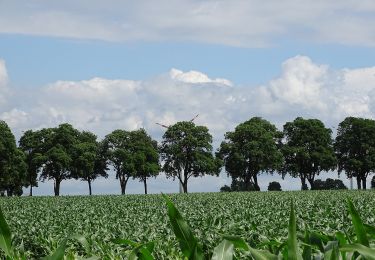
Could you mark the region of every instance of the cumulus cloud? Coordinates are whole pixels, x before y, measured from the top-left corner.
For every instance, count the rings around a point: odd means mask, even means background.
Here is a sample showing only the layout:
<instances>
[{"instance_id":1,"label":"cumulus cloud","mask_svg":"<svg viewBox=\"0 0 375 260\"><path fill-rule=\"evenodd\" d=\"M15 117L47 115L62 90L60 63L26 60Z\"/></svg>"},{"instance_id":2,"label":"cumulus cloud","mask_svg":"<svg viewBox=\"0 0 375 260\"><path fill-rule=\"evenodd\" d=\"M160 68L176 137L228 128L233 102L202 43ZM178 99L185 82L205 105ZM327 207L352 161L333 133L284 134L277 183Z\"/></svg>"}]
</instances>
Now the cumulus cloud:
<instances>
[{"instance_id":1,"label":"cumulus cloud","mask_svg":"<svg viewBox=\"0 0 375 260\"><path fill-rule=\"evenodd\" d=\"M337 124L340 120L349 115L370 117L374 116L375 78L375 67L333 70L327 65L314 63L308 56L296 56L285 61L281 66L281 74L262 86L236 86L227 79L213 79L201 72L195 71L184 72L174 68L167 73L148 80L137 81L125 79L112 79L96 78L80 81L58 81L35 90L27 96L16 97L20 105L2 114L1 117L11 120L13 127L19 129L27 126L34 128L56 125L63 122L70 122L79 128L92 130L102 136L116 128L133 129L144 127L159 137L163 130L154 123L172 124L178 121L187 120L200 113L196 123L207 125L218 140L222 138L224 133L239 123L253 116L263 116L279 126L297 116L317 117L332 125Z\"/></svg>"},{"instance_id":2,"label":"cumulus cloud","mask_svg":"<svg viewBox=\"0 0 375 260\"><path fill-rule=\"evenodd\" d=\"M26 3L15 1L7 1L0 4L0 32L75 38L84 39L96 39L114 41L187 41L249 47L262 47L274 44L279 39L292 39L365 46L374 46L375 40L375 28L368 25L375 24L375 1L369 0L316 1L308 0L299 1L291 0L279 1L275 0L271 1L254 0L246 1L237 0L229 1L213 1L209 0L199 1L190 0L170 1L165 0L153 1L140 0L136 1L92 1L88 4L84 0L59 2L53 1L43 1L31 0Z\"/></svg>"},{"instance_id":3,"label":"cumulus cloud","mask_svg":"<svg viewBox=\"0 0 375 260\"><path fill-rule=\"evenodd\" d=\"M211 78L202 72L195 71L185 72L175 69L154 78L146 80L112 79L96 78L80 81L57 81L29 92L21 91L14 93L13 107L7 111L0 112L0 118L6 120L18 136L25 130L55 126L66 121L81 129L90 130L102 137L116 129L124 129L131 130L143 127L156 139L160 140L165 129L155 124L160 123L169 125L182 120L189 120L199 113L195 122L200 125L206 125L213 135L215 148L222 141L224 133L233 129L237 124L255 116L260 116L274 123L281 129L284 123L298 116L322 119L328 128L335 126L348 115L375 118L375 67L351 69L332 69L327 65L314 63L309 57L297 56L285 61L281 66L280 74L262 86L238 86L225 79ZM203 191L208 179L197 179L192 190ZM220 178L212 188L217 190L226 179ZM155 181L155 189L161 184Z\"/></svg>"},{"instance_id":4,"label":"cumulus cloud","mask_svg":"<svg viewBox=\"0 0 375 260\"><path fill-rule=\"evenodd\" d=\"M5 101L5 95L8 91L7 85L8 81L8 77L7 70L5 65L5 61L1 59L0 60L0 104L4 103Z\"/></svg>"}]
</instances>

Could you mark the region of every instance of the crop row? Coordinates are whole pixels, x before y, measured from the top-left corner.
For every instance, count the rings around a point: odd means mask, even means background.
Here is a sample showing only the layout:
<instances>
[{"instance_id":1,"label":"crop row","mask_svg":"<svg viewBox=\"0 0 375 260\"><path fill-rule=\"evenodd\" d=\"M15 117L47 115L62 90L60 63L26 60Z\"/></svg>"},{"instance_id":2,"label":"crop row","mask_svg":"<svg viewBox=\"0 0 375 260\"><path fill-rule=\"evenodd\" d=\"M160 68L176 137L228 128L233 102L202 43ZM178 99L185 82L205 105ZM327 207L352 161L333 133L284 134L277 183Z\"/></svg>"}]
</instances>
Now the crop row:
<instances>
[{"instance_id":1,"label":"crop row","mask_svg":"<svg viewBox=\"0 0 375 260\"><path fill-rule=\"evenodd\" d=\"M83 235L89 243L91 253L103 259L122 259L128 257L130 250L114 243L114 239L124 238L141 243L155 241L154 255L156 259L180 259L182 256L169 222L164 201L160 195L129 195L127 196L97 196L87 197L83 196L52 198L54 197L5 198L0 201L6 218L13 233L16 247L23 247L31 259L51 254L64 239L75 234ZM271 241L285 241L288 235L288 225L290 209L290 200L293 199L295 203L298 228L301 232L306 229L331 234L340 231L349 235L354 235L345 200L349 197L356 206L364 222L371 225L375 224L374 213L375 197L372 191L305 191L303 192L270 192L185 194L170 195L176 205L191 227L192 231L203 246L205 252L212 251L219 243L224 235L235 235L243 238L252 247L262 249ZM79 243L69 243L67 253L77 257L86 255L85 251Z\"/></svg>"}]
</instances>

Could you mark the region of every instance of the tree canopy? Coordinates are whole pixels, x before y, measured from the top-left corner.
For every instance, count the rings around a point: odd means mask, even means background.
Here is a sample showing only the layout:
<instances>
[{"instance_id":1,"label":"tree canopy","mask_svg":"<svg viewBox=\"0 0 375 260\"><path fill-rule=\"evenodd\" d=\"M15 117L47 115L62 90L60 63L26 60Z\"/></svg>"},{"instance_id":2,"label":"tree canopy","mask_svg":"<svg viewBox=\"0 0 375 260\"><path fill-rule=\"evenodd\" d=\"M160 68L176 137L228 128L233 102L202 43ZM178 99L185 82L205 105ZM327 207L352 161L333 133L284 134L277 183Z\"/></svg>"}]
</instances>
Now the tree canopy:
<instances>
[{"instance_id":1,"label":"tree canopy","mask_svg":"<svg viewBox=\"0 0 375 260\"><path fill-rule=\"evenodd\" d=\"M335 145L335 149L338 160L338 172L340 173L344 171L348 178L352 178L353 177L357 179L357 185L358 189L366 189L366 181L369 174L375 171L375 121L371 119L358 118L352 117L346 117L339 125Z\"/></svg>"},{"instance_id":2,"label":"tree canopy","mask_svg":"<svg viewBox=\"0 0 375 260\"><path fill-rule=\"evenodd\" d=\"M83 180L87 181L89 189L89 195L92 195L92 189L91 185L94 180L98 177L108 177L107 171L107 165L104 148L102 144L97 141L97 137L92 132L84 131L79 134L77 143L73 145L72 164L72 173L74 178Z\"/></svg>"},{"instance_id":3,"label":"tree canopy","mask_svg":"<svg viewBox=\"0 0 375 260\"><path fill-rule=\"evenodd\" d=\"M62 124L55 128L48 128L40 130L42 137L42 143L41 143L43 158L43 166L40 177L42 181L47 179L54 181L54 192L55 196L59 196L60 192L60 183L64 180L72 177L72 167L74 148L78 141L79 131L69 124Z\"/></svg>"},{"instance_id":4,"label":"tree canopy","mask_svg":"<svg viewBox=\"0 0 375 260\"><path fill-rule=\"evenodd\" d=\"M188 180L192 177L197 177L207 175L218 175L221 167L221 160L214 157L212 150L212 137L208 130L208 128L204 126L198 126L189 121L182 121L170 126L164 134L161 146L160 147L160 154L163 164L162 170L166 173L167 177L177 178L182 186L185 193L188 191Z\"/></svg>"},{"instance_id":5,"label":"tree canopy","mask_svg":"<svg viewBox=\"0 0 375 260\"><path fill-rule=\"evenodd\" d=\"M334 170L336 166L336 159L333 147L333 141L331 136L332 130L325 127L321 121L317 119L305 119L298 117L292 122L287 122L284 126L284 131L285 143L282 147L282 151L284 155L285 161L283 168L283 174L289 174L293 177L298 177L301 179L302 189L307 189L306 180L310 183L311 189L314 189L314 179L322 171Z\"/></svg>"},{"instance_id":6,"label":"tree canopy","mask_svg":"<svg viewBox=\"0 0 375 260\"><path fill-rule=\"evenodd\" d=\"M159 174L160 168L159 161L158 146L157 141L153 140L146 132L144 129L141 129L136 131L132 131L131 134L132 145L134 146L133 155L134 156L135 172L132 178L137 178L144 183L144 189L146 195L147 193L147 179L151 177L155 177Z\"/></svg>"},{"instance_id":7,"label":"tree canopy","mask_svg":"<svg viewBox=\"0 0 375 260\"><path fill-rule=\"evenodd\" d=\"M260 190L257 178L258 174L265 172L271 173L281 168L283 161L283 157L279 149L281 142L282 135L273 124L259 117L254 117L249 120L238 125L233 132L227 132L225 135L225 141L223 141L217 154L224 162L226 173L234 179L240 179L248 187L254 185L255 189Z\"/></svg>"}]
</instances>

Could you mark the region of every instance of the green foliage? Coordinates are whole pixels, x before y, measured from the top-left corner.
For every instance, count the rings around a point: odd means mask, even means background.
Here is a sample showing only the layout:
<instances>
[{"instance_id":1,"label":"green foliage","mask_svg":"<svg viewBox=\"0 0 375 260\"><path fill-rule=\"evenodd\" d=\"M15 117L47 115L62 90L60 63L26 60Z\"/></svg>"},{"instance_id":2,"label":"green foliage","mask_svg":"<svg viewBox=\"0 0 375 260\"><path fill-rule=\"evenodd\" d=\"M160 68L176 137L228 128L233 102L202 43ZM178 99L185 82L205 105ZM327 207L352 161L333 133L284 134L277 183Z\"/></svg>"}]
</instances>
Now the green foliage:
<instances>
[{"instance_id":1,"label":"green foliage","mask_svg":"<svg viewBox=\"0 0 375 260\"><path fill-rule=\"evenodd\" d=\"M37 186L37 181L38 173L42 166L45 159L43 155L43 135L44 131L37 131L27 130L21 137L19 143L19 147L26 155L25 161L27 165L27 175L25 186L30 186L30 195L32 195L32 190L33 186Z\"/></svg>"},{"instance_id":2,"label":"green foliage","mask_svg":"<svg viewBox=\"0 0 375 260\"><path fill-rule=\"evenodd\" d=\"M157 143L148 135L144 129L139 129L141 130L134 131L114 130L111 134L107 135L103 141L103 146L106 152L106 156L110 164L114 167L116 174L116 178L119 179L121 188L121 194L125 194L126 185L130 177L138 178L145 183L145 193L147 193L146 179L150 177L155 176L159 173L159 163L157 149Z\"/></svg>"},{"instance_id":3,"label":"green foliage","mask_svg":"<svg viewBox=\"0 0 375 260\"><path fill-rule=\"evenodd\" d=\"M23 161L24 155L21 151L17 149L16 144L15 138L13 134L8 126L5 122L0 120L0 190L1 194L4 194L6 190L8 196L22 194L22 186L24 182L24 176L27 169L25 164Z\"/></svg>"},{"instance_id":4,"label":"green foliage","mask_svg":"<svg viewBox=\"0 0 375 260\"><path fill-rule=\"evenodd\" d=\"M317 190L338 190L347 189L347 188L342 181L343 180L337 179L333 179L329 178L324 181L318 179L314 181L314 189Z\"/></svg>"},{"instance_id":5,"label":"green foliage","mask_svg":"<svg viewBox=\"0 0 375 260\"><path fill-rule=\"evenodd\" d=\"M0 235L8 234L2 241L11 241L10 251L14 252L15 259L36 259L56 253L64 243L65 239L69 238L65 249L65 259L184 259L184 255L179 248L179 242L168 218L172 217L186 239L185 245L194 245L195 241L201 248L204 259L219 257L230 259L230 254L235 259L288 259L289 249L305 259L338 259L338 255L344 259L359 259L360 255L369 259L373 255L375 238L375 223L373 209L375 195L371 192L349 191L310 191L308 192L287 192L271 193L267 192L186 194L170 195L168 211L171 207L171 214L166 214L165 202L160 195L96 196L58 197L28 197L0 199L0 203L13 234L11 237L0 221ZM84 236L71 236L78 233ZM352 204L347 201L348 196ZM291 207L290 200L294 201Z\"/></svg>"},{"instance_id":6,"label":"green foliage","mask_svg":"<svg viewBox=\"0 0 375 260\"><path fill-rule=\"evenodd\" d=\"M189 178L207 175L218 175L221 167L221 161L213 156L212 151L212 137L208 130L208 128L204 126L197 126L192 122L185 122L179 122L169 127L165 133L164 132L162 143L160 147L160 156L164 163L162 170L166 173L167 177L177 178L183 187L185 194L187 191L187 186Z\"/></svg>"},{"instance_id":7,"label":"green foliage","mask_svg":"<svg viewBox=\"0 0 375 260\"><path fill-rule=\"evenodd\" d=\"M236 127L234 132L227 132L225 135L225 141L222 142L219 150L217 156L223 160L227 174L236 180L238 179L245 183L246 187L254 186L256 190L260 190L257 179L257 175L263 172L272 172L281 168L283 160L282 154L279 150L279 146L281 141L282 133L278 131L274 125L267 121L258 117L255 117L245 122L240 124Z\"/></svg>"},{"instance_id":8,"label":"green foliage","mask_svg":"<svg viewBox=\"0 0 375 260\"><path fill-rule=\"evenodd\" d=\"M73 169L73 160L74 148L78 141L79 131L69 124L62 124L55 128L47 128L40 130L40 146L39 148L41 156L37 160L39 164L43 165L41 172L40 179L43 181L47 179L54 181L54 192L55 196L59 196L60 190L60 185L63 180L71 178Z\"/></svg>"},{"instance_id":9,"label":"green foliage","mask_svg":"<svg viewBox=\"0 0 375 260\"><path fill-rule=\"evenodd\" d=\"M102 144L97 141L97 136L90 132L86 131L79 133L77 143L73 146L72 163L72 177L83 180L88 182L89 190L89 194L92 195L91 183L98 177L108 177L106 170L108 170L107 165L105 153L104 149Z\"/></svg>"},{"instance_id":10,"label":"green foliage","mask_svg":"<svg viewBox=\"0 0 375 260\"><path fill-rule=\"evenodd\" d=\"M281 186L279 182L273 181L274 182L270 182L267 189L269 191L282 191Z\"/></svg>"},{"instance_id":11,"label":"green foliage","mask_svg":"<svg viewBox=\"0 0 375 260\"><path fill-rule=\"evenodd\" d=\"M375 120L351 117L346 118L339 125L335 145L335 149L338 160L338 172L340 173L344 171L348 178L355 177L357 180L357 185L358 189L366 189L366 182L367 176L375 170Z\"/></svg>"},{"instance_id":12,"label":"green foliage","mask_svg":"<svg viewBox=\"0 0 375 260\"><path fill-rule=\"evenodd\" d=\"M284 126L284 131L285 143L282 147L282 151L285 159L285 163L283 169L283 175L289 174L293 177L299 177L301 180L302 189L307 189L306 180L310 182L311 189L314 189L314 179L322 171L334 170L336 166L336 159L333 147L333 141L331 135L332 131L324 126L324 125L319 119L305 119L298 117L292 122L287 122Z\"/></svg>"},{"instance_id":13,"label":"green foliage","mask_svg":"<svg viewBox=\"0 0 375 260\"><path fill-rule=\"evenodd\" d=\"M169 219L173 230L176 237L179 242L181 250L184 256L190 259L195 260L199 260L204 259L202 247L198 242L188 225L172 202L167 196L163 195L163 196L166 201L168 212Z\"/></svg>"},{"instance_id":14,"label":"green foliage","mask_svg":"<svg viewBox=\"0 0 375 260\"><path fill-rule=\"evenodd\" d=\"M131 132L134 148L133 155L134 153L135 173L132 178L137 178L144 183L145 194L147 194L147 185L146 180L151 177L156 177L159 173L160 169L157 142L148 135L144 129L141 129L136 131Z\"/></svg>"}]
</instances>

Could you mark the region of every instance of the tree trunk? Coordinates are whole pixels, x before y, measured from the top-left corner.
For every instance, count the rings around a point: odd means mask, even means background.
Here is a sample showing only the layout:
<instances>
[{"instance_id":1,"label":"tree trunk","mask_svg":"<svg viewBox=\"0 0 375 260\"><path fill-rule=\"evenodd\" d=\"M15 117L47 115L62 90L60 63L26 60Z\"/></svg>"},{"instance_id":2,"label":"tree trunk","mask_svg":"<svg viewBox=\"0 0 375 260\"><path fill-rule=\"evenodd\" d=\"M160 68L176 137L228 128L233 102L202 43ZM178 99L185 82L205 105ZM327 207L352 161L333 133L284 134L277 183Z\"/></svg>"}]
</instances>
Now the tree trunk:
<instances>
[{"instance_id":1,"label":"tree trunk","mask_svg":"<svg viewBox=\"0 0 375 260\"><path fill-rule=\"evenodd\" d=\"M308 181L310 185L310 189L313 190L315 190L314 179L308 178Z\"/></svg>"},{"instance_id":2,"label":"tree trunk","mask_svg":"<svg viewBox=\"0 0 375 260\"><path fill-rule=\"evenodd\" d=\"M362 177L362 189L365 190L366 190L366 177Z\"/></svg>"},{"instance_id":3,"label":"tree trunk","mask_svg":"<svg viewBox=\"0 0 375 260\"><path fill-rule=\"evenodd\" d=\"M301 190L308 190L308 188L306 184L306 178L305 177L301 177L301 181L302 187L301 185Z\"/></svg>"},{"instance_id":4,"label":"tree trunk","mask_svg":"<svg viewBox=\"0 0 375 260\"><path fill-rule=\"evenodd\" d=\"M361 178L358 176L356 177L357 181L357 189L360 190L361 188Z\"/></svg>"},{"instance_id":5,"label":"tree trunk","mask_svg":"<svg viewBox=\"0 0 375 260\"><path fill-rule=\"evenodd\" d=\"M246 174L244 180L245 190L248 191L250 190L251 178L249 174ZM238 185L239 187L241 186L239 185Z\"/></svg>"},{"instance_id":6,"label":"tree trunk","mask_svg":"<svg viewBox=\"0 0 375 260\"><path fill-rule=\"evenodd\" d=\"M60 185L61 181L59 180L55 180L54 185L54 194L55 196L59 196L60 190Z\"/></svg>"},{"instance_id":7,"label":"tree trunk","mask_svg":"<svg viewBox=\"0 0 375 260\"><path fill-rule=\"evenodd\" d=\"M187 185L187 181L188 180L184 181L183 186L183 191L184 193L188 193Z\"/></svg>"},{"instance_id":8,"label":"tree trunk","mask_svg":"<svg viewBox=\"0 0 375 260\"><path fill-rule=\"evenodd\" d=\"M88 179L89 193L89 195L92 195L92 190L91 183L91 179Z\"/></svg>"},{"instance_id":9,"label":"tree trunk","mask_svg":"<svg viewBox=\"0 0 375 260\"><path fill-rule=\"evenodd\" d=\"M147 193L147 178L145 178L143 179L144 185L144 191L146 195Z\"/></svg>"},{"instance_id":10,"label":"tree trunk","mask_svg":"<svg viewBox=\"0 0 375 260\"><path fill-rule=\"evenodd\" d=\"M257 178L257 174L256 173L253 177L254 183L254 187L255 191L260 191L260 188L258 184Z\"/></svg>"},{"instance_id":11,"label":"tree trunk","mask_svg":"<svg viewBox=\"0 0 375 260\"><path fill-rule=\"evenodd\" d=\"M29 196L32 196L32 191L33 193L32 189L33 185L32 184L32 177L30 173L30 179L29 177L30 185L30 191Z\"/></svg>"},{"instance_id":12,"label":"tree trunk","mask_svg":"<svg viewBox=\"0 0 375 260\"><path fill-rule=\"evenodd\" d=\"M121 177L121 175L119 179L120 179L121 193L121 195L125 195L126 185L129 178L130 177L124 177L126 176Z\"/></svg>"}]
</instances>

